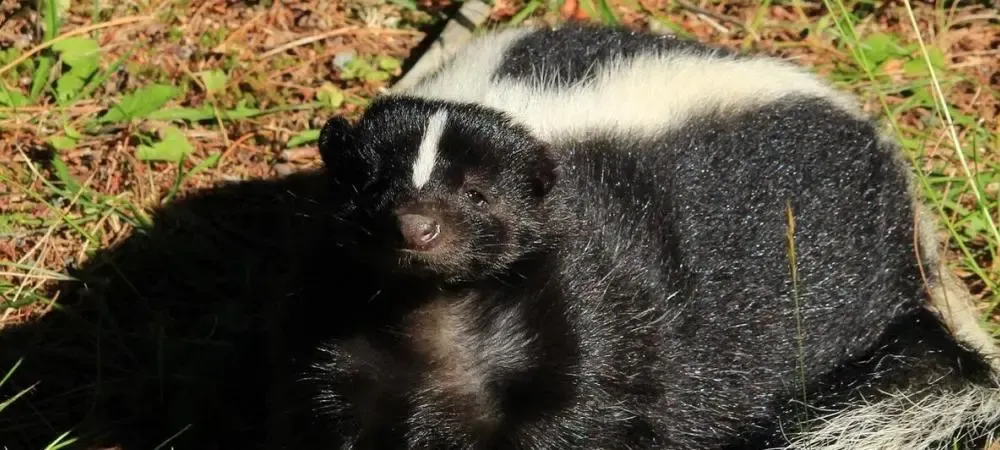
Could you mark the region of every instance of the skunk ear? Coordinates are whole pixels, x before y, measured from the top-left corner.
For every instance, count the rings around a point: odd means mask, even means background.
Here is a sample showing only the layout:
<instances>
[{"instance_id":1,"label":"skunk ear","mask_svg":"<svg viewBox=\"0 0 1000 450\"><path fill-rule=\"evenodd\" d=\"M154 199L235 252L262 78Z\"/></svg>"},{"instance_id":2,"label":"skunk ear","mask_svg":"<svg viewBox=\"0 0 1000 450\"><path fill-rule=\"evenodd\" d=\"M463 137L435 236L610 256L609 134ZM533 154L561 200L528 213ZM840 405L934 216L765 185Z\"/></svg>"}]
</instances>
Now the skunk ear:
<instances>
[{"instance_id":1,"label":"skunk ear","mask_svg":"<svg viewBox=\"0 0 1000 450\"><path fill-rule=\"evenodd\" d=\"M321 130L318 143L318 148L322 159L325 165L331 168L338 166L345 156L347 154L353 151L353 128L347 120L340 116L329 119Z\"/></svg>"},{"instance_id":2,"label":"skunk ear","mask_svg":"<svg viewBox=\"0 0 1000 450\"><path fill-rule=\"evenodd\" d=\"M540 155L534 166L532 183L535 196L541 198L548 194L555 183L557 179L558 166L555 160L550 154L547 148L539 152Z\"/></svg>"},{"instance_id":3,"label":"skunk ear","mask_svg":"<svg viewBox=\"0 0 1000 450\"><path fill-rule=\"evenodd\" d=\"M373 150L360 141L357 135L357 129L342 117L335 117L328 120L321 130L318 145L321 158L332 183L343 188L347 188L345 192L356 194L364 190L375 182L380 174L381 160Z\"/></svg>"}]
</instances>

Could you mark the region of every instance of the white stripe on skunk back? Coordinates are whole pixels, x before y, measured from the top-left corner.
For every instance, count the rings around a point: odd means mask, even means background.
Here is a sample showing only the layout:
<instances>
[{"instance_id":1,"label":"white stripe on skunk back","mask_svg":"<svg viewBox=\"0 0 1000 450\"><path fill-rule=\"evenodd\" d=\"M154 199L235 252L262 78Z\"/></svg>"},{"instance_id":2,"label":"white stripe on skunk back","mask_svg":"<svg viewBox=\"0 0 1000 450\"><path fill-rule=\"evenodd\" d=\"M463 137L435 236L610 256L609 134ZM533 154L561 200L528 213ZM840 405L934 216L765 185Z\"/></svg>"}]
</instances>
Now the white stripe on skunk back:
<instances>
[{"instance_id":1,"label":"white stripe on skunk back","mask_svg":"<svg viewBox=\"0 0 1000 450\"><path fill-rule=\"evenodd\" d=\"M706 57L685 52L650 54L619 60L602 69L593 80L562 87L556 74L539 73L536 80L528 81L493 77L511 46L530 33L530 29L520 28L493 33L475 39L441 67L414 84L391 94L478 104L504 111L531 129L544 141L567 135L596 130L643 135L657 134L682 125L691 117L713 112L730 113L763 105L789 95L803 95L826 99L833 105L854 114L861 114L855 99L833 88L802 68L775 58Z\"/></svg>"}]
</instances>

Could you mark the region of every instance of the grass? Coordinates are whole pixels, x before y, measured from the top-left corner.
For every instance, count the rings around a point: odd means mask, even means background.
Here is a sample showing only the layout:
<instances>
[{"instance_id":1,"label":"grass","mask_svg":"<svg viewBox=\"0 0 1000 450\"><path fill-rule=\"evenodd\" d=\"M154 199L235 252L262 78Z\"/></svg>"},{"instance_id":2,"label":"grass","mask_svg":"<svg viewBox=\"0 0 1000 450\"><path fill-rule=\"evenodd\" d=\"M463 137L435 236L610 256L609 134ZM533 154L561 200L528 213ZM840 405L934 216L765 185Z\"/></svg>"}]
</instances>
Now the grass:
<instances>
[{"instance_id":1,"label":"grass","mask_svg":"<svg viewBox=\"0 0 1000 450\"><path fill-rule=\"evenodd\" d=\"M265 301L246 303L295 289L295 267L282 262L304 246L302 223L281 214L282 208L304 202L286 195L294 180L238 186L233 182L274 179L318 165L317 127L333 113L355 118L374 95L402 71L401 65L426 32L442 18L451 3L409 0L326 2L193 2L186 0L153 0L145 2L76 2L44 0L37 4L0 2L0 298L5 307L0 317L0 362L12 371L1 385L0 437L58 448L89 427L74 416L116 417L110 406L147 401L147 393L176 420L159 437L163 449L192 434L191 423L211 422L235 431L250 425L222 420L219 405L184 405L191 380L245 356L240 338L267 334L259 329L271 312ZM580 0L580 9L592 20L665 30L737 48L766 52L797 60L862 98L870 112L884 116L914 166L919 188L939 218L949 267L961 276L980 303L984 325L1000 337L1000 306L997 217L1000 200L1000 15L987 6L851 0L742 2L641 0ZM561 0L496 0L491 24L560 20ZM232 200L259 202L252 218L231 204ZM97 300L111 292L130 303L123 305ZM61 394L51 398L31 395L38 388ZM171 261L178 270L158 274L163 261ZM223 188L223 194L201 196L201 188ZM224 261L206 260L205 249L213 249ZM68 288L71 279L83 280L86 290ZM193 216L172 201L202 212Z\"/></svg>"}]
</instances>

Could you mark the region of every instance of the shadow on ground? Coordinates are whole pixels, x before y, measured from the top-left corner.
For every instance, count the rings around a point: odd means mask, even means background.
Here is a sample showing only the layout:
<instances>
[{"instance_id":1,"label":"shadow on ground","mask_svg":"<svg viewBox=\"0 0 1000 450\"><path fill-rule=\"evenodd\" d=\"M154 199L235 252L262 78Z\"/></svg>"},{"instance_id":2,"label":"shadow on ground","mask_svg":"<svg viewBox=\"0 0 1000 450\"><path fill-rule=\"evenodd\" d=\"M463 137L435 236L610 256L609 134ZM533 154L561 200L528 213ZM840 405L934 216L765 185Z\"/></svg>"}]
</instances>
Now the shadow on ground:
<instances>
[{"instance_id":1,"label":"shadow on ground","mask_svg":"<svg viewBox=\"0 0 1000 450\"><path fill-rule=\"evenodd\" d=\"M120 245L99 252L86 266L70 272L81 281L60 286L60 307L36 322L4 330L0 336L0 372L5 372L22 356L24 361L0 393L3 400L34 384L34 390L0 413L0 445L7 449L40 449L63 432L86 438L86 446L121 444L126 449L152 449L169 440L164 449L279 448L267 439L282 439L284 422L289 395L280 389L285 367L275 355L295 354L285 343L308 337L278 331L296 301L313 302L306 317L322 322L324 306L334 305L338 298L326 298L327 288L305 280L327 280L323 273L330 254L320 243L326 219L320 204L322 189L320 173L309 172L269 181L252 181L199 192L157 211L151 228L136 231Z\"/></svg>"}]
</instances>

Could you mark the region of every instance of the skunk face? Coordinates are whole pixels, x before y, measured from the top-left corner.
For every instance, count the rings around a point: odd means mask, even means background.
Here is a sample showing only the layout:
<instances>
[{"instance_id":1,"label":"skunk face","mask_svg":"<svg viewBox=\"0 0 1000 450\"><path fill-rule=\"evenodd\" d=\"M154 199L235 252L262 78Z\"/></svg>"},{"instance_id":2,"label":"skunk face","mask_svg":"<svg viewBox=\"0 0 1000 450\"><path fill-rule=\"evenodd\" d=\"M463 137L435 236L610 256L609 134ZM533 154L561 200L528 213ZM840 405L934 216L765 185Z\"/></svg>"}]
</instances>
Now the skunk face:
<instances>
[{"instance_id":1,"label":"skunk face","mask_svg":"<svg viewBox=\"0 0 1000 450\"><path fill-rule=\"evenodd\" d=\"M544 223L542 203L554 180L555 166L544 145L501 113L479 106L405 98L393 98L376 100L354 127L338 117L327 122L321 135L320 150L331 180L332 194L338 213L361 229L356 242L378 260L404 272L440 277L449 282L480 279L497 275L538 246Z\"/></svg>"}]
</instances>

